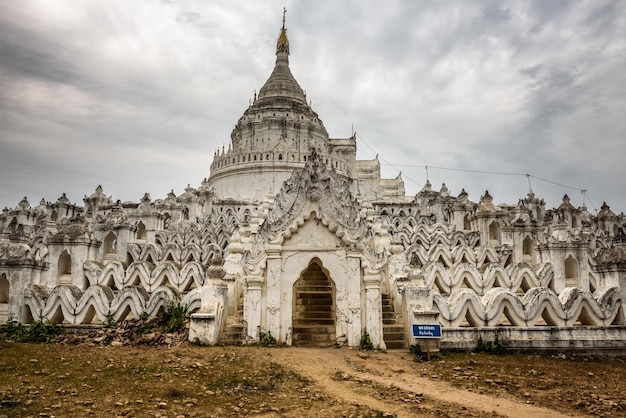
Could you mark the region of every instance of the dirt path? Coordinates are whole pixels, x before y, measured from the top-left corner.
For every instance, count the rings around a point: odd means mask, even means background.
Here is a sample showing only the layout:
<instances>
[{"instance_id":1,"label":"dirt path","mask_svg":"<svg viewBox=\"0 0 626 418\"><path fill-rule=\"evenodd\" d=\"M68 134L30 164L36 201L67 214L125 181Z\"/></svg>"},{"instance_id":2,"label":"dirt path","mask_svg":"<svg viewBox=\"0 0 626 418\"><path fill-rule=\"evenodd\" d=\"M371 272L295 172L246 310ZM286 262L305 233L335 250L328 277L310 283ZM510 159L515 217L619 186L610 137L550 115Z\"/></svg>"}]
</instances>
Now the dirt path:
<instances>
[{"instance_id":1,"label":"dirt path","mask_svg":"<svg viewBox=\"0 0 626 418\"><path fill-rule=\"evenodd\" d=\"M489 414L494 412L502 416L526 418L530 416L553 417L564 417L568 416L555 411L510 399L491 396L458 389L446 383L423 377L419 366L406 351L399 352L375 353L364 354L347 348L335 349L298 348L287 350L269 350L268 354L273 360L290 366L312 379L326 391L336 397L351 403L365 405L378 410L395 413L398 418L416 416L415 409L409 408L394 400L376 399L354 383L371 381L389 388L398 388L413 394L421 394L434 401L451 403L463 408Z\"/></svg>"}]
</instances>

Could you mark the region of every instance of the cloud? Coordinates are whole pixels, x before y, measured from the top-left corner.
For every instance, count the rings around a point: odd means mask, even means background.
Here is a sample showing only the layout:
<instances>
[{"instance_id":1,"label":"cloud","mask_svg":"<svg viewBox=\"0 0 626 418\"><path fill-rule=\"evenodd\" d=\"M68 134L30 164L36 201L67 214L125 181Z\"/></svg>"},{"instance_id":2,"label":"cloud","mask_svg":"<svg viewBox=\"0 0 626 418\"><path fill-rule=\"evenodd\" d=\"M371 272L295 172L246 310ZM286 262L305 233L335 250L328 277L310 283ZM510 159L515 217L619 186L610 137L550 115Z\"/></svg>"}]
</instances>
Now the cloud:
<instances>
[{"instance_id":1,"label":"cloud","mask_svg":"<svg viewBox=\"0 0 626 418\"><path fill-rule=\"evenodd\" d=\"M428 176L433 184L445 182L454 195L465 187L474 201L488 188L498 202L515 203L529 188L524 172L576 188L570 189L533 179L531 187L551 205L558 205L563 194L587 189L598 205L605 199L618 212L626 208L624 153L626 90L625 6L621 1L431 2L396 0L381 5L376 1L304 2L291 0L286 3L291 69L333 137L349 137L354 127L359 134L358 157L373 158L377 153L392 165L382 167L384 175L394 178L401 169L409 195L418 192ZM195 186L207 175L214 150L228 144L233 126L271 72L284 2L122 1L29 1L0 4L0 202L13 207L25 194L32 200L55 200L63 191L76 203L100 184L116 199L136 200L147 190L157 199L173 188L179 194L188 182ZM515 176L471 173L434 167L520 174Z\"/></svg>"}]
</instances>

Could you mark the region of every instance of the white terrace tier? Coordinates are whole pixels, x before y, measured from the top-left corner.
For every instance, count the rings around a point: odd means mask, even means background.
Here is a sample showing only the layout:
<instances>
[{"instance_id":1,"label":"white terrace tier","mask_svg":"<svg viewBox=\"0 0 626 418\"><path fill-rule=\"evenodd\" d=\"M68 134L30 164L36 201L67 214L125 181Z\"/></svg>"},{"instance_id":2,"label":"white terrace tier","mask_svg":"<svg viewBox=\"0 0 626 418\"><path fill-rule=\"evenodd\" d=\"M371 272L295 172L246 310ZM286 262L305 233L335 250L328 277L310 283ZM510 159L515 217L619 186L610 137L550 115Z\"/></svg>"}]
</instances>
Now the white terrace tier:
<instances>
[{"instance_id":1,"label":"white terrace tier","mask_svg":"<svg viewBox=\"0 0 626 418\"><path fill-rule=\"evenodd\" d=\"M495 205L488 191L475 203L463 191L456 197L443 185L437 192L428 182L416 196L405 196L402 179L381 179L379 160L356 161L355 138L330 139L319 117L314 113L288 67L289 46L284 25L279 36L275 70L235 127L230 148L215 155L209 179L177 196L174 192L154 202L147 193L139 202L116 202L99 187L79 205L72 204L64 194L54 203L43 201L33 208L26 198L0 214L0 320L12 319L25 323L41 320L78 325L156 315L166 304L183 303L191 310L190 340L206 343L238 344L258 340L262 332L291 345L357 345L366 334L378 348L399 348L418 342L410 332L414 324L443 327L442 347L471 347L482 333L501 333L518 339L521 347L537 349L563 347L622 349L626 346L626 217L614 214L605 203L596 215L572 205L566 195L558 208L550 209L532 191L513 205Z\"/></svg>"},{"instance_id":2,"label":"white terrace tier","mask_svg":"<svg viewBox=\"0 0 626 418\"><path fill-rule=\"evenodd\" d=\"M366 296L392 302L388 310L403 328L417 306L439 313L439 323L445 327L536 326L607 326L624 323L626 252L625 219L604 205L596 217L572 206L566 196L561 207L549 210L531 193L515 205L494 206L488 193L477 204L468 200L465 192L454 198L445 188L435 192L428 186L408 203L377 202L372 206L361 206L346 187L346 183L313 153L303 170L295 171L275 200L251 204L216 199L201 189L188 188L184 194L153 201L146 195L139 204L114 202L100 189L84 199L86 209L72 204L63 195L55 204L43 201L33 209L25 198L12 210L5 209L0 217L0 298L3 315L26 323L40 319L73 324L103 323L108 317L119 320L144 314L155 315L167 302L182 301L198 311L206 298L223 284L222 306L224 318L245 325L239 340L258 337L258 330L268 330L285 342L302 344L308 338L328 338L330 329L331 341L357 345L364 328L379 346L387 345L382 308L371 305ZM325 279L332 308L332 324L319 333L297 335L304 341L292 340L292 317L306 317L306 311L288 309L309 298L297 278L310 277L314 270ZM427 290L427 299L412 300L410 288ZM283 296L291 302L278 309Z\"/></svg>"}]
</instances>

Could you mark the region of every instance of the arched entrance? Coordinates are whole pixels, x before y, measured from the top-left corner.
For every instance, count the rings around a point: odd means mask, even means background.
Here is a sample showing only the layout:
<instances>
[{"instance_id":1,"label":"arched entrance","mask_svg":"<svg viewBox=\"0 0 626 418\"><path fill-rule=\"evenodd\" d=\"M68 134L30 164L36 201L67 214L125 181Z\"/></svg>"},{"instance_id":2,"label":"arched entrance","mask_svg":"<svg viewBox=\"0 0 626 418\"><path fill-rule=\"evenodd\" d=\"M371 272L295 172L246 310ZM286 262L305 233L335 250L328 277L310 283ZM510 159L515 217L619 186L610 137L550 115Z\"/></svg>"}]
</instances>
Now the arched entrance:
<instances>
[{"instance_id":1,"label":"arched entrance","mask_svg":"<svg viewBox=\"0 0 626 418\"><path fill-rule=\"evenodd\" d=\"M322 347L331 346L336 343L335 312L335 301L333 284L322 268L321 263L318 259L314 259L302 273L299 279L295 282L293 287L294 297L292 336L292 345L297 346L311 346Z\"/></svg>"},{"instance_id":2,"label":"arched entrance","mask_svg":"<svg viewBox=\"0 0 626 418\"><path fill-rule=\"evenodd\" d=\"M4 273L0 275L0 321L3 323L7 321L8 319L9 305L10 285L6 275Z\"/></svg>"}]
</instances>

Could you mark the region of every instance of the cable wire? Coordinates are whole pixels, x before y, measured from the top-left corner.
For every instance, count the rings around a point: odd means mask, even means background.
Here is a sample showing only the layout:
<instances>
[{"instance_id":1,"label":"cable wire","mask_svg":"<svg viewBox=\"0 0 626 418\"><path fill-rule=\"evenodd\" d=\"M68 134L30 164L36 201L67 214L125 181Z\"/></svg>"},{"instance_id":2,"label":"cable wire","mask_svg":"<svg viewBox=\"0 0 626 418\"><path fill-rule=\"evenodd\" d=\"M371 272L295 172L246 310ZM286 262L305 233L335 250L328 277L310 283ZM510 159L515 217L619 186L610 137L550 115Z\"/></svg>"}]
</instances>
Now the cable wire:
<instances>
[{"instance_id":1,"label":"cable wire","mask_svg":"<svg viewBox=\"0 0 626 418\"><path fill-rule=\"evenodd\" d=\"M587 189L567 185L540 177L527 173L505 172L467 169L447 167L426 165L392 164L384 158L359 135L355 135L367 148L376 153L376 158L383 161L383 165L391 167L395 169L402 175L400 168L424 168L426 172L426 178L429 182L429 169L435 169L451 171L492 175L513 176L525 176L528 181L529 189L532 191L531 178L543 182L569 189L580 191L583 195L583 205L586 199L597 213L597 209L593 203ZM405 173L404 177L417 185L420 184L410 178ZM555 194L544 187L542 188L552 194Z\"/></svg>"}]
</instances>

